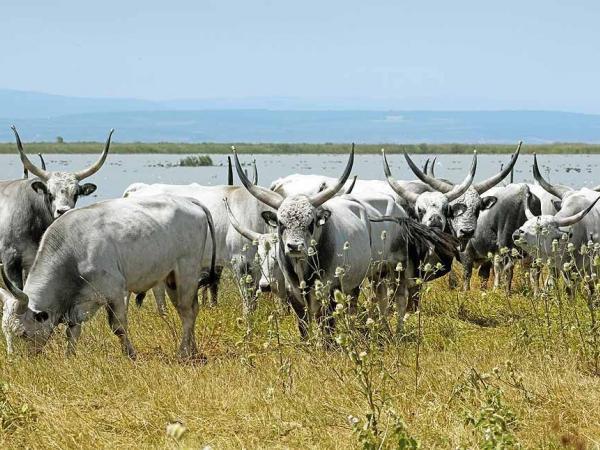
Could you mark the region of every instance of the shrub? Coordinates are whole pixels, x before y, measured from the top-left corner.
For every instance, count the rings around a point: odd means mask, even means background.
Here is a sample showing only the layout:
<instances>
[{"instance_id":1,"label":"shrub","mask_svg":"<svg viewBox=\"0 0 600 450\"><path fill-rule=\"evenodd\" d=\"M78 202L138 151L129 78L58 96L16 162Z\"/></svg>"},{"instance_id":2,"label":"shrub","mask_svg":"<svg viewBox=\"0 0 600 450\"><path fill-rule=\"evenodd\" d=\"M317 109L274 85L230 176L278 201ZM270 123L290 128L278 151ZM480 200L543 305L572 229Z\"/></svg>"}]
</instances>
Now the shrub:
<instances>
[{"instance_id":1,"label":"shrub","mask_svg":"<svg viewBox=\"0 0 600 450\"><path fill-rule=\"evenodd\" d=\"M180 159L179 166L184 167L190 167L209 166L213 166L213 162L210 156L206 155L193 155Z\"/></svg>"}]
</instances>

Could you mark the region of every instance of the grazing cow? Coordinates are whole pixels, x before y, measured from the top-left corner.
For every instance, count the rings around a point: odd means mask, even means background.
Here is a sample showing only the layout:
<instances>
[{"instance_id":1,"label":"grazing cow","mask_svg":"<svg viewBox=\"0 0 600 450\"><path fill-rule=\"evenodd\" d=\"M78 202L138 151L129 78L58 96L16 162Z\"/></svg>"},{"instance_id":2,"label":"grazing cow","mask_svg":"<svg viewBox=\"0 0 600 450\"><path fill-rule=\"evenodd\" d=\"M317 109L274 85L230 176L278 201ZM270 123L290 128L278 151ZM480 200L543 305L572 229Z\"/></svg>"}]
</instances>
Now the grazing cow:
<instances>
[{"instance_id":1,"label":"grazing cow","mask_svg":"<svg viewBox=\"0 0 600 450\"><path fill-rule=\"evenodd\" d=\"M273 191L252 184L245 175L234 149L234 162L240 179L248 191L260 201L277 211L265 211L262 215L266 222L277 228L278 244L277 259L289 291L291 304L299 319L299 327L302 337L307 337L307 321L313 317L324 327L324 331L329 334L333 328L332 308L334 304L333 293L336 289L357 299L361 283L369 269L370 257L370 237L368 216L363 206L354 200L335 196L342 188L349 177L354 158L354 147L342 176L332 185L313 195L296 194L285 197Z\"/></svg>"},{"instance_id":2,"label":"grazing cow","mask_svg":"<svg viewBox=\"0 0 600 450\"><path fill-rule=\"evenodd\" d=\"M23 179L0 182L0 258L8 276L19 288L23 288L23 280L32 265L41 237L54 220L74 207L79 196L91 195L97 188L95 184L87 183L80 185L80 181L96 173L102 166L108 154L114 129L110 132L100 159L91 166L78 172L58 172L41 169L32 164L24 152L22 143L14 125L13 130L22 162L25 168L37 177L31 180Z\"/></svg>"},{"instance_id":3,"label":"grazing cow","mask_svg":"<svg viewBox=\"0 0 600 450\"><path fill-rule=\"evenodd\" d=\"M536 212L532 212L525 203L525 212L527 219L513 234L513 239L516 244L531 255L550 262L551 267L555 272L563 270L563 263L573 261L577 269L583 268L584 256L579 251L580 247L590 241L598 242L600 235L600 209L597 205L600 195L594 190L584 188L577 191L572 191L565 195L559 212L554 215L540 215ZM571 253L564 250L568 244L572 244L575 251ZM531 195L528 190L524 193L527 197Z\"/></svg>"},{"instance_id":4,"label":"grazing cow","mask_svg":"<svg viewBox=\"0 0 600 450\"><path fill-rule=\"evenodd\" d=\"M194 198L203 203L212 213L215 226L215 237L217 257L217 273L220 274L225 266L233 265L234 275L238 281L247 274L251 275L255 293L258 288L259 269L254 262L256 248L248 244L246 240L237 232L228 219L228 214L223 199L227 199L232 210L236 217L240 218L244 227L264 233L269 231L261 215L269 207L256 200L243 186L203 186L195 183L187 185L176 185L135 183L126 189L123 197L152 197L167 194ZM165 292L163 284L158 284L153 290L159 312L164 312L165 302ZM244 314L250 312L255 306L255 296L243 295ZM217 302L218 290L218 282L210 286L211 302L214 306Z\"/></svg>"},{"instance_id":5,"label":"grazing cow","mask_svg":"<svg viewBox=\"0 0 600 450\"><path fill-rule=\"evenodd\" d=\"M9 290L0 289L0 298L4 305L2 324L9 348L12 352L12 336L22 337L37 350L43 346L59 323L67 324L68 350L73 353L83 322L90 318L102 305L106 308L111 329L119 337L124 353L133 359L136 353L128 337L126 295L130 292L144 292L163 279L182 322L183 334L180 349L181 356L193 356L196 351L194 328L198 310L197 287L213 281L215 260L214 231L210 211L196 200L169 196L152 198L118 199L105 201L70 212L49 227L42 240L29 276L21 291L3 271L5 287ZM201 270L206 265L211 266L208 277ZM211 257L207 258L206 250L212 248ZM211 241L207 244L209 233Z\"/></svg>"},{"instance_id":6,"label":"grazing cow","mask_svg":"<svg viewBox=\"0 0 600 450\"><path fill-rule=\"evenodd\" d=\"M460 185L453 186L450 190L440 191L428 191L418 194L408 189L392 177L388 162L384 151L382 150L383 161L384 165L384 171L388 182L394 191L408 202L412 207L412 212L416 218L423 224L439 231L443 231L447 230L448 221L456 218L465 213L467 206L463 203L459 203L453 202L467 191L473 180L475 174L477 163L477 156L475 152L469 173ZM404 153L405 158L412 170L416 173L425 176L406 153Z\"/></svg>"}]
</instances>

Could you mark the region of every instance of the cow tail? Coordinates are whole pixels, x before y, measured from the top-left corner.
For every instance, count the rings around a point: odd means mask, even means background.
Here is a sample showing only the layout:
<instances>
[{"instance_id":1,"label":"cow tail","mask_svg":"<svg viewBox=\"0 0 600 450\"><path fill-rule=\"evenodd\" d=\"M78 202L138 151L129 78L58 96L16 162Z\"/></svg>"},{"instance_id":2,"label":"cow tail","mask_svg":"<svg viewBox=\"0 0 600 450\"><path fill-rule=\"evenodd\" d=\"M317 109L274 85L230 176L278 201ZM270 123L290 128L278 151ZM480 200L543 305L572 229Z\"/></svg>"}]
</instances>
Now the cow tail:
<instances>
[{"instance_id":1,"label":"cow tail","mask_svg":"<svg viewBox=\"0 0 600 450\"><path fill-rule=\"evenodd\" d=\"M210 211L201 203L194 201L193 203L202 208L206 216L211 240L212 242L212 250L210 270L208 274L203 274L198 281L198 288L210 286L218 282L219 277L216 271L216 248L215 229L213 220Z\"/></svg>"}]
</instances>

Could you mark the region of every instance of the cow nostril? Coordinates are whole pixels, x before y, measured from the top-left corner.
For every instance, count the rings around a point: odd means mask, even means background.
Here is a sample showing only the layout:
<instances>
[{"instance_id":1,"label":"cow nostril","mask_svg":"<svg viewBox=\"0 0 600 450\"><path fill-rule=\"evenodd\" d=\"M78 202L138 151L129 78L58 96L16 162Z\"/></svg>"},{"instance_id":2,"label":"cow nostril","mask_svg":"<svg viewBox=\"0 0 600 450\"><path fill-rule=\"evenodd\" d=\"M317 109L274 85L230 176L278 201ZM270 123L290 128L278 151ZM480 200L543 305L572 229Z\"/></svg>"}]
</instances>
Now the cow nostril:
<instances>
[{"instance_id":1,"label":"cow nostril","mask_svg":"<svg viewBox=\"0 0 600 450\"><path fill-rule=\"evenodd\" d=\"M461 234L465 237L472 237L474 234L475 229L461 229Z\"/></svg>"}]
</instances>

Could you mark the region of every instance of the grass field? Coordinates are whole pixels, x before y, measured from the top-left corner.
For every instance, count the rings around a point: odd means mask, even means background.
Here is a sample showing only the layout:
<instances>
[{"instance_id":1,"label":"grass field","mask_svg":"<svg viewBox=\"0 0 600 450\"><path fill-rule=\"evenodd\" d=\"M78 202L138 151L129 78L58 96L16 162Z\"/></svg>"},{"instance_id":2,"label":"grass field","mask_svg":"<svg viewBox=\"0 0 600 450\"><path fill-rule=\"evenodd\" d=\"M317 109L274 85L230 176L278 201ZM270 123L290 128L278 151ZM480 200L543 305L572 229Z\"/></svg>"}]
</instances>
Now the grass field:
<instances>
[{"instance_id":1,"label":"grass field","mask_svg":"<svg viewBox=\"0 0 600 450\"><path fill-rule=\"evenodd\" d=\"M475 147L480 153L498 154L515 152L516 145L490 144L413 144L409 145L389 144L363 144L357 143L355 152L364 154L379 153L383 146L388 153L397 153L405 150L412 154L446 154L471 153ZM232 144L202 143L195 144L175 143L112 143L111 148L111 153L166 154L230 154ZM301 143L289 144L259 143L261 144L234 143L241 151L259 154L315 154L325 153L336 154L347 154L351 144L305 144ZM103 147L103 143L24 143L26 151L32 153L55 154L82 153L98 153ZM525 144L523 148L527 153L556 154L564 153L573 154L593 154L600 153L600 145L596 144L570 143L562 143L538 145L529 145ZM17 152L16 145L12 143L0 143L0 154Z\"/></svg>"},{"instance_id":2,"label":"grass field","mask_svg":"<svg viewBox=\"0 0 600 450\"><path fill-rule=\"evenodd\" d=\"M202 309L197 324L197 339L207 363L178 361L176 355L180 327L172 306L165 320L158 316L151 296L141 309L130 307L130 330L139 355L135 363L121 356L117 340L109 331L104 315L100 313L84 327L77 356L66 358L62 332L54 337L41 355L25 357L23 352L9 360L0 347L0 379L5 385L0 401L0 448L309 448L371 448L373 426L359 432L370 413L377 416L376 430L385 448L415 448L415 440L424 448L600 448L600 378L597 371L597 345L592 345L588 309L582 297L565 307L549 297L534 300L518 278L515 295L509 297L502 291L479 291L477 283L470 293L449 290L445 279L435 281L424 295L420 314L414 314L407 320L406 335L399 344L372 339L326 351L316 340L300 343L293 318L273 298L262 297L259 308L248 322L241 318L240 298L231 278L224 283L219 307Z\"/></svg>"}]
</instances>

